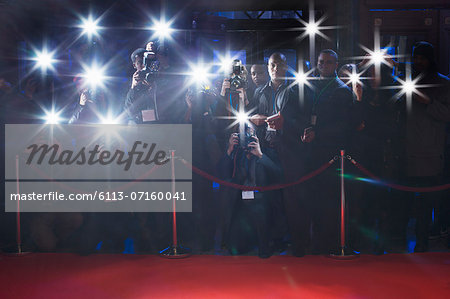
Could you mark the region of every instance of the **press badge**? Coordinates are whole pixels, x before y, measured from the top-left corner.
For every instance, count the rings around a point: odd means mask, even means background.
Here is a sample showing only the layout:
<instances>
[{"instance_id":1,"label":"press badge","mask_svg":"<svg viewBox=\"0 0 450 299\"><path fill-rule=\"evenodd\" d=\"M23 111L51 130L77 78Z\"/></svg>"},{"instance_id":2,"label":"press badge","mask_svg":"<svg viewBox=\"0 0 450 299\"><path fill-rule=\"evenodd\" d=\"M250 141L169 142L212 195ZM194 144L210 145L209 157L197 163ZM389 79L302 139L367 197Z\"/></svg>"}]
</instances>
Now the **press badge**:
<instances>
[{"instance_id":1,"label":"press badge","mask_svg":"<svg viewBox=\"0 0 450 299\"><path fill-rule=\"evenodd\" d=\"M142 118L143 122L148 122L157 120L156 119L155 111L154 109L150 109L148 110L143 110L141 111L142 115Z\"/></svg>"},{"instance_id":2,"label":"press badge","mask_svg":"<svg viewBox=\"0 0 450 299\"><path fill-rule=\"evenodd\" d=\"M242 191L242 199L245 200L253 200L254 198L254 191Z\"/></svg>"},{"instance_id":3,"label":"press badge","mask_svg":"<svg viewBox=\"0 0 450 299\"><path fill-rule=\"evenodd\" d=\"M311 117L311 125L315 126L317 123L317 115L313 114Z\"/></svg>"}]
</instances>

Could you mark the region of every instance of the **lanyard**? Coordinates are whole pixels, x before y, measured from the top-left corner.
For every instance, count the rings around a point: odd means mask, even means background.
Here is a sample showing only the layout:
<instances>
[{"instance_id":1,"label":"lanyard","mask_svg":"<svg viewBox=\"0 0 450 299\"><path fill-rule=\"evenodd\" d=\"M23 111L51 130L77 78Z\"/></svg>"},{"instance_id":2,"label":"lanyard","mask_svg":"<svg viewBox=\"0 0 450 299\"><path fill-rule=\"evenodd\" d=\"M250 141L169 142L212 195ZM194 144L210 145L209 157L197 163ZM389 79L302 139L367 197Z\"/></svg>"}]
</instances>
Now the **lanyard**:
<instances>
[{"instance_id":1,"label":"lanyard","mask_svg":"<svg viewBox=\"0 0 450 299\"><path fill-rule=\"evenodd\" d=\"M328 88L334 81L332 78L326 85L324 88L323 87L316 98L316 92L314 92L313 104L313 108L312 111L314 115L316 107L318 101L320 97ZM336 76L335 79L337 78Z\"/></svg>"},{"instance_id":2,"label":"lanyard","mask_svg":"<svg viewBox=\"0 0 450 299\"><path fill-rule=\"evenodd\" d=\"M232 99L232 95L230 92L230 107L233 113L234 106L233 108ZM236 105L235 111L239 110L238 109L239 101L238 99L238 103Z\"/></svg>"}]
</instances>

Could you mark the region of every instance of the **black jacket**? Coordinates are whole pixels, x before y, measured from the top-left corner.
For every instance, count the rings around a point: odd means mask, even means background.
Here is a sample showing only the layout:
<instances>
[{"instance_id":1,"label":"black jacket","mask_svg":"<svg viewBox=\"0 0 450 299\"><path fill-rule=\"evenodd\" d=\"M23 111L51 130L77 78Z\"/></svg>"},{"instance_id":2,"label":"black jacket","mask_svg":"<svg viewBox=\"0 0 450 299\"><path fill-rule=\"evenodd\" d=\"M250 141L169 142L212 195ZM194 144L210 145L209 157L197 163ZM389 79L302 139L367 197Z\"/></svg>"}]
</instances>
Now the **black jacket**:
<instances>
[{"instance_id":1,"label":"black jacket","mask_svg":"<svg viewBox=\"0 0 450 299\"><path fill-rule=\"evenodd\" d=\"M311 117L316 116L316 122L314 126L315 138L312 143L313 148L324 150L333 154L341 148L347 148L354 123L351 115L354 96L351 90L337 77L327 79L317 80L312 83L314 87L309 97L311 108Z\"/></svg>"}]
</instances>

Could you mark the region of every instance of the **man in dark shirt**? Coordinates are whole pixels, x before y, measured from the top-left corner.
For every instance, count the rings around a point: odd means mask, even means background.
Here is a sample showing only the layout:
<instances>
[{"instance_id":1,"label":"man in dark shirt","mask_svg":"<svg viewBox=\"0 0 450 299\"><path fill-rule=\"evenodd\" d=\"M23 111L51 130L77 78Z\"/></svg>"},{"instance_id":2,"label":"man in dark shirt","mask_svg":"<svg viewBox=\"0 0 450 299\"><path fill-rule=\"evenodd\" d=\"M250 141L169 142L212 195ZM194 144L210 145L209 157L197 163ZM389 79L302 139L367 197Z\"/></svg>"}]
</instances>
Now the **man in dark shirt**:
<instances>
[{"instance_id":1,"label":"man in dark shirt","mask_svg":"<svg viewBox=\"0 0 450 299\"><path fill-rule=\"evenodd\" d=\"M261 149L257 136L251 136L248 144L242 144L237 133L233 133L229 139L227 152L218 163L218 171L220 177L230 182L247 186L263 186L273 184L279 181L282 174L280 165L272 149ZM236 207L246 210L249 220L253 223L258 239L258 255L262 258L266 258L270 257L272 253L269 246L270 240L270 214L273 200L279 197L277 191L267 191L261 192L245 191L224 187L219 207L222 212L219 218L218 233L224 236L227 243L231 227L231 222L233 215L236 211Z\"/></svg>"},{"instance_id":2,"label":"man in dark shirt","mask_svg":"<svg viewBox=\"0 0 450 299\"><path fill-rule=\"evenodd\" d=\"M311 170L316 169L338 154L340 149L346 149L352 126L351 119L351 111L353 100L353 93L341 80L337 78L338 56L333 50L328 49L320 52L317 65L320 77L312 82L313 89L308 98L311 107L310 118L310 128L303 133L302 142L309 143L311 155L309 162ZM332 168L322 175L317 177L311 185L309 200L313 226L313 253L329 253L333 248L337 248L339 237L339 178L336 174L336 169Z\"/></svg>"},{"instance_id":3,"label":"man in dark shirt","mask_svg":"<svg viewBox=\"0 0 450 299\"><path fill-rule=\"evenodd\" d=\"M256 114L249 119L257 126L257 133L263 147L274 149L282 165L285 180L291 182L295 180L304 174L304 157L300 140L300 134L306 126L304 110L300 105L299 95L296 89L288 87L286 80L287 63L285 55L279 53L275 53L270 56L268 66L270 81L255 92L255 102L257 106ZM307 227L303 213L303 189L300 185L283 189L283 202L274 200L274 210L285 210L293 247L292 253L296 256L301 256L305 254ZM275 226L279 226L278 233L282 235L283 223L279 221L284 216L284 212L274 212Z\"/></svg>"},{"instance_id":4,"label":"man in dark shirt","mask_svg":"<svg viewBox=\"0 0 450 299\"><path fill-rule=\"evenodd\" d=\"M413 80L417 80L418 91L411 94L411 102L405 102L406 147L405 145L406 159L404 173L408 185L414 185L418 187L441 185L444 163L444 154L446 134L446 126L450 121L450 80L438 72L434 52L434 48L430 43L420 42L415 45L413 53ZM415 194L414 202L411 204L412 195L406 204L413 207L413 209L404 208L409 212L416 211L416 241L415 252L423 252L428 250L429 225L431 221L433 203L439 202L440 192L426 192ZM403 223L403 230L407 224Z\"/></svg>"}]
</instances>

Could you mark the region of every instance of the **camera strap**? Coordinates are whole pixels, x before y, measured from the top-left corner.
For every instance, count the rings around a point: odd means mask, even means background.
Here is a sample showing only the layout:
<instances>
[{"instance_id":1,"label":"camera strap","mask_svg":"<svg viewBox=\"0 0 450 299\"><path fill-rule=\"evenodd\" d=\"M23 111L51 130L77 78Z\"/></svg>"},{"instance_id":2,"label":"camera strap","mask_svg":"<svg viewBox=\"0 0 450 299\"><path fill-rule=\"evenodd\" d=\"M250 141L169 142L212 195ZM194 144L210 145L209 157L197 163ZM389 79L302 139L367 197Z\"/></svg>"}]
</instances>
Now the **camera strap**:
<instances>
[{"instance_id":1,"label":"camera strap","mask_svg":"<svg viewBox=\"0 0 450 299\"><path fill-rule=\"evenodd\" d=\"M237 112L238 110L239 105L239 101L237 101L236 106L236 108L233 107L232 94L231 92L230 95L230 108L232 112Z\"/></svg>"}]
</instances>

